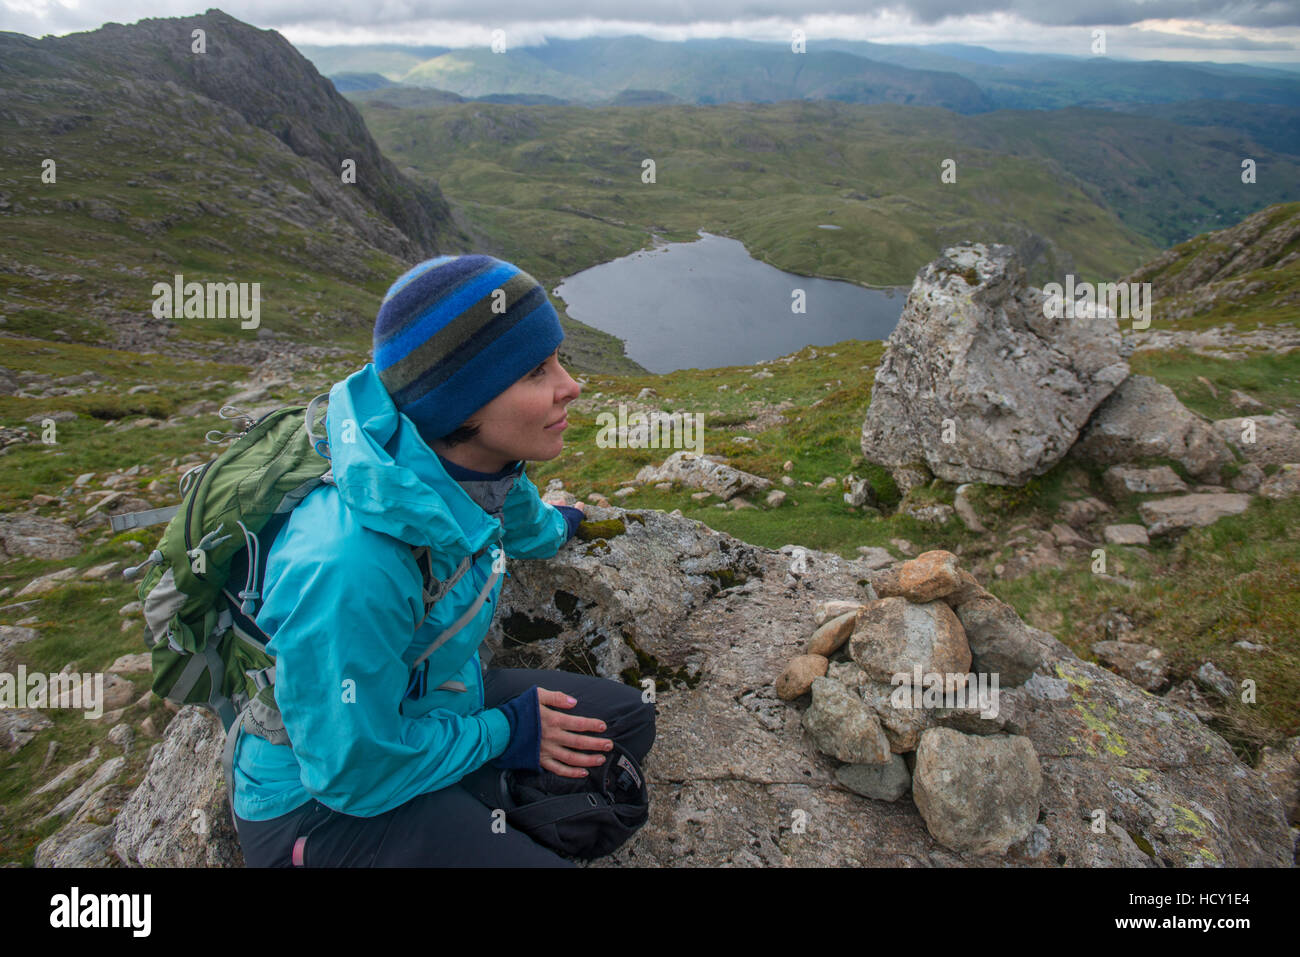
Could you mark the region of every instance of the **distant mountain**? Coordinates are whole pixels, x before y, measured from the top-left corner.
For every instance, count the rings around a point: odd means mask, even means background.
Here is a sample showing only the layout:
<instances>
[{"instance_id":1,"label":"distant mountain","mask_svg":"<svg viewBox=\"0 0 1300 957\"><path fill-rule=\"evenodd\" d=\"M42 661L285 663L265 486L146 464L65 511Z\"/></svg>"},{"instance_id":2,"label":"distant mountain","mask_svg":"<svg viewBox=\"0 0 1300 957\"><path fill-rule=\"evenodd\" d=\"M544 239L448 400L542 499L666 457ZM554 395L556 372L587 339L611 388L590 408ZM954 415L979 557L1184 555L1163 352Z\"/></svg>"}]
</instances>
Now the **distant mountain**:
<instances>
[{"instance_id":1,"label":"distant mountain","mask_svg":"<svg viewBox=\"0 0 1300 957\"><path fill-rule=\"evenodd\" d=\"M344 93L383 88L395 86L394 82L378 73L340 73L329 76L335 87L340 93Z\"/></svg>"},{"instance_id":2,"label":"distant mountain","mask_svg":"<svg viewBox=\"0 0 1300 957\"><path fill-rule=\"evenodd\" d=\"M406 72L400 79L404 85L430 87L450 91L469 98L480 97L492 94L544 94L564 100L582 100L592 102L605 98L606 91L565 71L555 70L533 54L532 48L523 48L497 54L486 48L470 48L446 53L423 62Z\"/></svg>"},{"instance_id":3,"label":"distant mountain","mask_svg":"<svg viewBox=\"0 0 1300 957\"><path fill-rule=\"evenodd\" d=\"M811 38L804 53L794 54L789 44L723 38L668 43L637 36L547 39L545 43L494 54L485 48L445 49L424 57L428 49L389 47L304 47L323 72L375 72L405 83L436 86L471 98L496 93L544 94L571 101L601 104L628 90L658 90L692 103L773 102L791 99L832 99L847 102L941 106L964 114L1000 109L1052 109L1077 106L1104 108L1195 100L1212 100L1300 107L1300 76L1291 71L1245 65L1126 60L1107 57L1008 53L964 44L912 46Z\"/></svg>"},{"instance_id":4,"label":"distant mountain","mask_svg":"<svg viewBox=\"0 0 1300 957\"><path fill-rule=\"evenodd\" d=\"M800 99L938 106L965 113L990 109L992 104L970 80L951 73L883 64L828 49L795 55L786 47L736 42L706 47L692 43L669 43L634 36L577 40L550 39L543 45L515 48L498 55L485 47L446 51L411 66L400 50L387 49L304 47L323 71L376 72L407 85L437 87L472 99L495 94L548 95L560 100L598 105L619 102L623 92L652 91L687 103L766 102Z\"/></svg>"},{"instance_id":5,"label":"distant mountain","mask_svg":"<svg viewBox=\"0 0 1300 957\"><path fill-rule=\"evenodd\" d=\"M660 42L637 36L575 40L549 39L544 45L526 48L533 57L555 70L574 76L602 90L645 89L660 90L694 103L771 102L793 99L831 99L857 103L893 103L940 106L959 112L977 112L990 107L976 86L959 76L926 70L902 69L814 47L797 55L787 46L738 41L711 45Z\"/></svg>"},{"instance_id":6,"label":"distant mountain","mask_svg":"<svg viewBox=\"0 0 1300 957\"><path fill-rule=\"evenodd\" d=\"M1097 188L1098 201L1114 211L1127 225L1165 248L1197 234L1241 219L1266 205L1294 200L1300 187L1300 157L1274 152L1239 131L1181 125L1117 111L1071 108L1051 111L999 111L967 119L959 141L975 146L1022 156L1049 157L1072 176ZM1242 183L1242 157L1256 160L1257 182Z\"/></svg>"},{"instance_id":7,"label":"distant mountain","mask_svg":"<svg viewBox=\"0 0 1300 957\"><path fill-rule=\"evenodd\" d=\"M5 241L0 253L0 310L6 331L44 336L59 328L71 338L148 350L177 337L204 340L216 335L327 334L349 324L358 331L373 320L376 297L407 263L468 242L436 186L411 182L380 151L355 108L281 36L214 11L201 16L114 24L86 33L39 39L0 33L0 138L6 153L0 200ZM231 320L158 320L150 313L152 283L178 274L192 280L261 283L262 329L245 333ZM206 51L192 52L192 30L205 30ZM355 183L343 182L344 161L355 163ZM41 181L46 161L54 161L55 182Z\"/></svg>"},{"instance_id":8,"label":"distant mountain","mask_svg":"<svg viewBox=\"0 0 1300 957\"><path fill-rule=\"evenodd\" d=\"M331 76L342 73L377 73L396 83L405 73L427 60L448 52L452 52L452 48L435 46L410 46L394 44L352 45L323 46L303 44L296 46L300 53L314 64L321 74Z\"/></svg>"},{"instance_id":9,"label":"distant mountain","mask_svg":"<svg viewBox=\"0 0 1300 957\"><path fill-rule=\"evenodd\" d=\"M613 98L610 105L617 106L634 106L667 105L679 104L683 102L681 98L658 90L645 90L625 89Z\"/></svg>"}]
</instances>

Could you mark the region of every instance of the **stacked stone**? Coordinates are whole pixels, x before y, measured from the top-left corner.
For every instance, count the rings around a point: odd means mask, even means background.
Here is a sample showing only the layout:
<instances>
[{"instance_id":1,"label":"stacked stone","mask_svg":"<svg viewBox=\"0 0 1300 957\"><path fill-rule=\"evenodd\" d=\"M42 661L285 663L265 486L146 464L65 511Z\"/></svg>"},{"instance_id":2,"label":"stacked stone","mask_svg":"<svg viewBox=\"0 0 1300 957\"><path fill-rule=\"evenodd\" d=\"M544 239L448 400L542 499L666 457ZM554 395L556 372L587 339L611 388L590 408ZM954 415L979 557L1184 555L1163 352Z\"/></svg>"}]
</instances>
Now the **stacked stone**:
<instances>
[{"instance_id":1,"label":"stacked stone","mask_svg":"<svg viewBox=\"0 0 1300 957\"><path fill-rule=\"evenodd\" d=\"M1036 753L1028 736L1006 733L1006 718L974 706L975 686L970 686L965 708L924 707L920 688L913 689L918 671L923 675L997 674L999 686L1023 685L1042 661L1055 657L1061 646L1050 635L1024 625L1012 608L986 591L949 551L935 550L879 572L872 582L877 599L864 603L842 601L822 602L814 611L815 628L804 654L794 658L776 681L777 696L790 702L812 694L802 722L817 750L844 763L835 774L844 787L871 799L895 802L910 792L933 838L953 850L1000 854L1027 836L1037 821L1042 778Z\"/></svg>"}]
</instances>

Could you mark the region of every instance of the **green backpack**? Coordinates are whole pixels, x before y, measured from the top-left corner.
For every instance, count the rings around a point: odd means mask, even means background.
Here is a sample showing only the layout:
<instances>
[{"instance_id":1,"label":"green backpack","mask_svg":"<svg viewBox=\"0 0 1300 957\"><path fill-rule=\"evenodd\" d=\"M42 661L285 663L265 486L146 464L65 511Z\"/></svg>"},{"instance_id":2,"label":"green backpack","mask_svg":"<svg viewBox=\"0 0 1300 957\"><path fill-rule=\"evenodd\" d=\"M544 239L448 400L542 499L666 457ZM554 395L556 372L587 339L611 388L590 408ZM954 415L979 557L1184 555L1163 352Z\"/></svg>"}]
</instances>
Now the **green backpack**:
<instances>
[{"instance_id":1,"label":"green backpack","mask_svg":"<svg viewBox=\"0 0 1300 957\"><path fill-rule=\"evenodd\" d=\"M269 546L295 507L315 488L333 482L326 439L313 433L317 412L329 394L322 394L307 405L276 409L256 421L228 405L221 410L222 418L243 418L245 426L239 433L208 432L208 442L236 439L220 456L186 473L181 482L182 501L179 506L113 517L114 530L143 526L170 519L156 548L141 565L123 571L128 580L148 569L137 589L146 621L145 644L151 651L153 692L179 705L197 704L217 713L227 734L224 765L233 814L233 753L239 727L276 744L290 745L274 696L275 662L265 649L270 639L254 621ZM451 578L442 583L433 574L428 546L411 546L423 577L425 620L436 602L467 572L478 555L465 557Z\"/></svg>"},{"instance_id":2,"label":"green backpack","mask_svg":"<svg viewBox=\"0 0 1300 957\"><path fill-rule=\"evenodd\" d=\"M214 460L185 474L181 483L182 499L153 552L143 564L123 572L128 579L149 568L137 589L146 620L145 643L152 653L153 692L177 704L199 704L219 715L226 730L256 698L262 705L254 710L269 740L284 739L283 726L276 723L272 685L274 661L264 651L269 640L253 622L261 571L266 567L260 544L270 542L289 512L320 484L333 481L328 458L316 448L324 441L311 434L312 420L323 395L306 406L277 409L255 422L244 415L245 427L240 433L208 433L209 442L232 436L237 440ZM241 569L245 578L242 589L236 583Z\"/></svg>"}]
</instances>

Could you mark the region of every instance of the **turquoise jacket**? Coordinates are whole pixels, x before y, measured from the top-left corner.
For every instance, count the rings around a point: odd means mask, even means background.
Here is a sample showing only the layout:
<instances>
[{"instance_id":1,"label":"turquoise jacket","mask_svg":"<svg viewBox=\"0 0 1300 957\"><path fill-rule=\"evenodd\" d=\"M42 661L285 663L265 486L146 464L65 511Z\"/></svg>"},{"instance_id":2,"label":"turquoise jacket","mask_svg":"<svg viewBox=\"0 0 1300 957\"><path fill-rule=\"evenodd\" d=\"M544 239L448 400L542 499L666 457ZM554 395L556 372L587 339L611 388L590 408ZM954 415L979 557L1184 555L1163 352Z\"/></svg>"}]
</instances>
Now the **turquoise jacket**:
<instances>
[{"instance_id":1,"label":"turquoise jacket","mask_svg":"<svg viewBox=\"0 0 1300 957\"><path fill-rule=\"evenodd\" d=\"M396 409L371 362L331 389L326 424L334 483L311 492L293 512L268 553L258 625L272 638L267 650L276 660L275 695L292 748L241 731L234 758L235 813L248 821L270 820L315 799L341 813L368 818L391 810L420 794L446 787L506 751L511 726L500 708L485 709L479 646L491 623L504 577L492 573L501 545L510 558L549 558L567 539L567 525L559 510L541 501L536 488L522 470L505 498L501 522L487 513L448 474L409 418ZM422 626L415 628L424 611L421 575L409 545L430 545L435 575L442 581L452 576L462 559L490 546L436 605ZM449 628L468 615L467 621L429 656L426 692L419 700L404 699L416 660Z\"/></svg>"}]
</instances>

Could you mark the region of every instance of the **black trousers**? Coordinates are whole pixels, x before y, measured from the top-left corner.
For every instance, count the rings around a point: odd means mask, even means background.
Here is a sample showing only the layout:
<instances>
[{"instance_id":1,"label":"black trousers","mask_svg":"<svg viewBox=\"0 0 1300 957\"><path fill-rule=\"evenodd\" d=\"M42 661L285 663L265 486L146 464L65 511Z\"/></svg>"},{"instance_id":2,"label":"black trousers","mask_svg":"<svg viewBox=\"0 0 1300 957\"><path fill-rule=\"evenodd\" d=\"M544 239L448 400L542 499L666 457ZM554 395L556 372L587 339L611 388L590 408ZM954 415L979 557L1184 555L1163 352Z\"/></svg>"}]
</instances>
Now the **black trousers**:
<instances>
[{"instance_id":1,"label":"black trousers","mask_svg":"<svg viewBox=\"0 0 1300 957\"><path fill-rule=\"evenodd\" d=\"M492 809L475 796L483 779L500 772L488 765L454 785L420 795L392 810L373 817L356 817L337 812L314 800L277 818L255 822L235 817L246 867L294 867L515 866L570 867L574 864L511 827L493 826ZM577 704L563 713L602 719L607 730L593 736L613 739L642 762L652 746L655 732L655 705L641 701L641 690L613 680L552 670L496 669L485 671L485 707L495 707L535 685L575 697Z\"/></svg>"}]
</instances>

